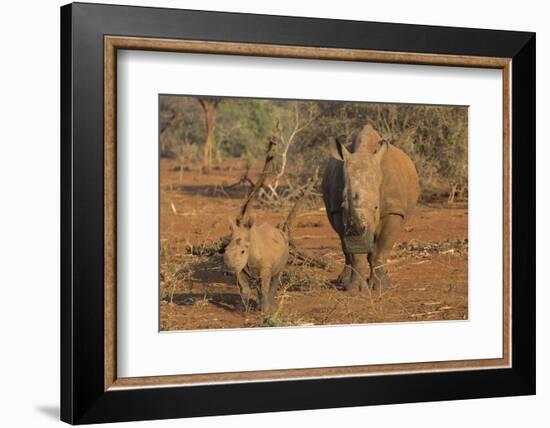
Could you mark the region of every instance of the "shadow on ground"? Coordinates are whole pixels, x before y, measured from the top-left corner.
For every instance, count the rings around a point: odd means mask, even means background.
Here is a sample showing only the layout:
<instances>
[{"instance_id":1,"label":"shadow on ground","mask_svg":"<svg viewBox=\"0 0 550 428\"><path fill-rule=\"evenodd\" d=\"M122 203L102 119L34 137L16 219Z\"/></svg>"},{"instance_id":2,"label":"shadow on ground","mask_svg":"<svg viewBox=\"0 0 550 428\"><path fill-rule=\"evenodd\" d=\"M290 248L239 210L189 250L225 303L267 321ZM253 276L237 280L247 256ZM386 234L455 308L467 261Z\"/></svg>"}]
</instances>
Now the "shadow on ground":
<instances>
[{"instance_id":1,"label":"shadow on ground","mask_svg":"<svg viewBox=\"0 0 550 428\"><path fill-rule=\"evenodd\" d=\"M35 407L37 411L52 419L59 420L60 418L60 411L59 406L53 405L39 405Z\"/></svg>"}]
</instances>

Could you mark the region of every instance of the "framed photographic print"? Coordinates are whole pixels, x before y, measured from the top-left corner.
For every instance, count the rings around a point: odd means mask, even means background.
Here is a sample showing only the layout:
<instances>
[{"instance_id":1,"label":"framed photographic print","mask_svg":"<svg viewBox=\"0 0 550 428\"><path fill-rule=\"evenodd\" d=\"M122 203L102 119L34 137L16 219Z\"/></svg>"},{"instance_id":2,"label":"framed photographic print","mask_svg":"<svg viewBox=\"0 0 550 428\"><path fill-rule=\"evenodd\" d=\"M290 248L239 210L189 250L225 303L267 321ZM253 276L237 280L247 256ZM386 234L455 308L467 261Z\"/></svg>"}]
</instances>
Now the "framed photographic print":
<instances>
[{"instance_id":1,"label":"framed photographic print","mask_svg":"<svg viewBox=\"0 0 550 428\"><path fill-rule=\"evenodd\" d=\"M61 420L75 424L535 394L535 37L533 33L75 3L61 8L61 153L62 159Z\"/></svg>"}]
</instances>

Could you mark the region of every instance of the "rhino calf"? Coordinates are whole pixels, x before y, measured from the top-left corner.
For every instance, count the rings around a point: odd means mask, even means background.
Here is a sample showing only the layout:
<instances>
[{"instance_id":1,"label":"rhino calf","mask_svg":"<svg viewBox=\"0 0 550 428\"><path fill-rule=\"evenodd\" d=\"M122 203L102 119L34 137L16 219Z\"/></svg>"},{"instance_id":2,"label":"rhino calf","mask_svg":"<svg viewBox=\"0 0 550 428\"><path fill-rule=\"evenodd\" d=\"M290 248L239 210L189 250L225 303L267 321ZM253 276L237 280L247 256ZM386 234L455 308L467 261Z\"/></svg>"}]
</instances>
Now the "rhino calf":
<instances>
[{"instance_id":1,"label":"rhino calf","mask_svg":"<svg viewBox=\"0 0 550 428\"><path fill-rule=\"evenodd\" d=\"M275 306L275 295L279 285L279 275L287 264L289 252L288 230L278 228L265 223L257 226L253 217L247 216L243 219L234 221L231 225L232 233L231 240L225 250L224 261L227 270L235 274L239 286L242 303L237 308L242 311L247 310L250 298L250 286L248 280L248 276L260 278L261 289L258 293L259 297L260 309L267 314L271 314Z\"/></svg>"}]
</instances>

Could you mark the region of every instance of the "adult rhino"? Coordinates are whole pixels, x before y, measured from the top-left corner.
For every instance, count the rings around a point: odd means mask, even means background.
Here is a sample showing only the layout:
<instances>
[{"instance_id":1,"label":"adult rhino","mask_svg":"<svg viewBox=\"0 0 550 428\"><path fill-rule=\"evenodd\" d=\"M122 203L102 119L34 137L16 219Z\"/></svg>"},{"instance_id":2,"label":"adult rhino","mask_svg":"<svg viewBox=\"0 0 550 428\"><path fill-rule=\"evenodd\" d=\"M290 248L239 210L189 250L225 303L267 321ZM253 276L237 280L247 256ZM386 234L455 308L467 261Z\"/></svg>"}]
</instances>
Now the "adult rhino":
<instances>
[{"instance_id":1,"label":"adult rhino","mask_svg":"<svg viewBox=\"0 0 550 428\"><path fill-rule=\"evenodd\" d=\"M404 225L411 215L419 197L419 182L416 169L411 159L401 150L384 140L371 125L366 124L348 149L333 138L330 143L330 152L333 157L329 160L323 176L322 187L323 197L329 221L340 237L345 258L345 266L340 278L346 290L365 290L367 285L376 289L391 288L392 284L384 267L390 252Z\"/></svg>"}]
</instances>

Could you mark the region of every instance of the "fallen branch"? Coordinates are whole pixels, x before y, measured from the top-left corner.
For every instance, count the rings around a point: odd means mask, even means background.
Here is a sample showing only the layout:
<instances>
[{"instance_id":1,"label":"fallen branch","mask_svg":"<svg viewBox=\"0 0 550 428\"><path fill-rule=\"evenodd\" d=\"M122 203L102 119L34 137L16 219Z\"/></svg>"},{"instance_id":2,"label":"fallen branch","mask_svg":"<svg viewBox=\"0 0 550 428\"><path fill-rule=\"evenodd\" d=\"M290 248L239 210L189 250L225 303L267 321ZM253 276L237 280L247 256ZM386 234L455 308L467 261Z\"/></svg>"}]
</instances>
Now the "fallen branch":
<instances>
[{"instance_id":1,"label":"fallen branch","mask_svg":"<svg viewBox=\"0 0 550 428\"><path fill-rule=\"evenodd\" d=\"M304 250L299 250L295 245L292 240L289 245L290 254L297 260L303 264L324 269L328 269L328 264L325 262L316 258L308 252Z\"/></svg>"},{"instance_id":2,"label":"fallen branch","mask_svg":"<svg viewBox=\"0 0 550 428\"><path fill-rule=\"evenodd\" d=\"M249 176L250 167L250 163L248 162L247 161L246 166L245 173L241 176L237 182L227 186L224 186L229 189L240 186L246 184L250 186L252 189L255 185L255 184L251 179Z\"/></svg>"}]
</instances>

